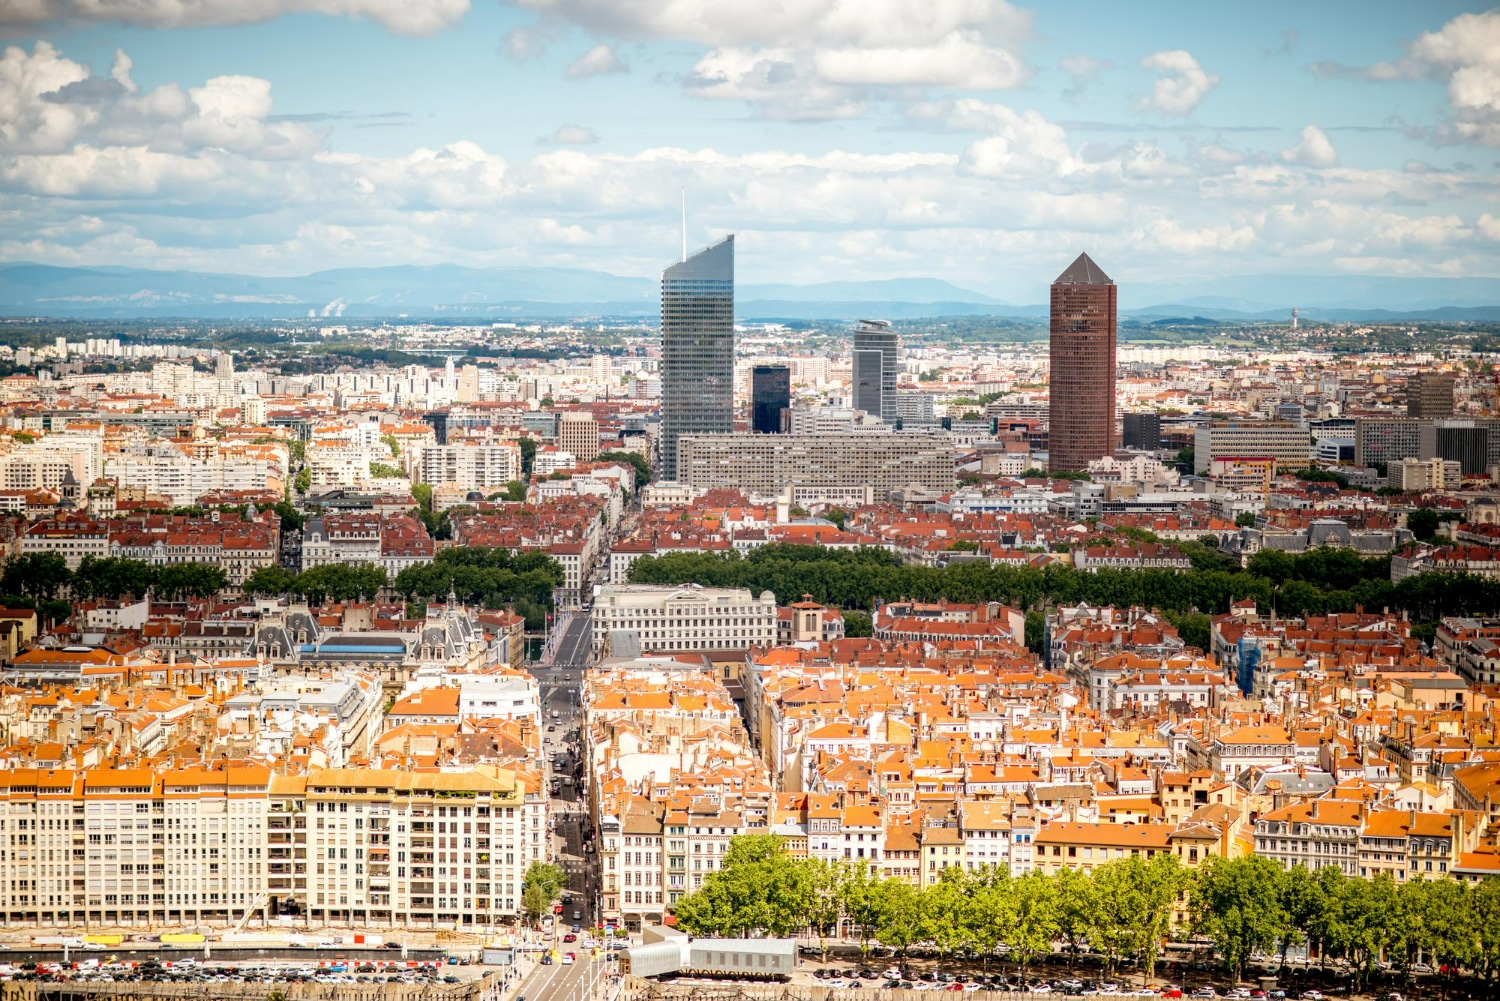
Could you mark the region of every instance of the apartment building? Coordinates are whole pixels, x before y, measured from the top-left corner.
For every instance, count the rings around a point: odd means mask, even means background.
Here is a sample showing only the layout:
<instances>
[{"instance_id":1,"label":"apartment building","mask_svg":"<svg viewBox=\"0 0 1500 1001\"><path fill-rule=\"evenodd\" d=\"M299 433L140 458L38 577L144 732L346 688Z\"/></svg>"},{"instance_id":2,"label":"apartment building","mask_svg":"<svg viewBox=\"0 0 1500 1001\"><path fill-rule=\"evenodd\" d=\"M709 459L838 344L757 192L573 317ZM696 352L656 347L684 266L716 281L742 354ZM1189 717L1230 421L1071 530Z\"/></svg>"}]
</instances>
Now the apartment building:
<instances>
[{"instance_id":1,"label":"apartment building","mask_svg":"<svg viewBox=\"0 0 1500 1001\"><path fill-rule=\"evenodd\" d=\"M1442 879L1457 862L1460 854L1474 851L1479 841L1480 817L1476 814L1456 809L1439 813L1412 810L1374 809L1368 815L1359 836L1359 876L1370 878L1386 872L1398 883L1416 879Z\"/></svg>"},{"instance_id":2,"label":"apartment building","mask_svg":"<svg viewBox=\"0 0 1500 1001\"><path fill-rule=\"evenodd\" d=\"M1364 804L1358 801L1325 798L1286 806L1262 815L1255 823L1255 854L1269 858L1288 870L1299 863L1314 871L1327 866L1336 866L1347 876L1358 875L1360 852L1360 834L1364 819Z\"/></svg>"},{"instance_id":3,"label":"apartment building","mask_svg":"<svg viewBox=\"0 0 1500 1001\"><path fill-rule=\"evenodd\" d=\"M773 497L790 487L795 489L799 498L822 493L832 499L847 500L849 491L861 492L870 500L884 500L894 492L917 487L942 492L952 491L955 483L954 449L950 441L931 435L899 433L883 434L834 433L813 435L684 434L678 444L677 478L690 486L740 490L753 497Z\"/></svg>"},{"instance_id":4,"label":"apartment building","mask_svg":"<svg viewBox=\"0 0 1500 1001\"><path fill-rule=\"evenodd\" d=\"M1037 830L1034 841L1034 869L1052 875L1065 868L1091 871L1094 867L1131 856L1139 855L1149 859L1157 854L1172 851L1171 839L1174 829L1171 825L1156 823L1111 823L1053 821L1042 824Z\"/></svg>"},{"instance_id":5,"label":"apartment building","mask_svg":"<svg viewBox=\"0 0 1500 1001\"><path fill-rule=\"evenodd\" d=\"M551 857L545 827L545 799L537 780L526 773L491 767L456 773L317 768L300 777L274 776L263 766L195 767L157 774L148 769L11 769L0 772L0 861L9 873L0 883L0 913L11 924L127 926L229 924L251 911L269 916L293 908L311 921L425 927L482 924L517 915L525 867Z\"/></svg>"},{"instance_id":6,"label":"apartment building","mask_svg":"<svg viewBox=\"0 0 1500 1001\"><path fill-rule=\"evenodd\" d=\"M466 493L472 491L487 493L503 487L507 482L521 480L521 458L519 445L514 442L498 442L493 444L461 443L441 445L431 444L412 449L410 463L413 479L418 482L437 485L453 484Z\"/></svg>"},{"instance_id":7,"label":"apartment building","mask_svg":"<svg viewBox=\"0 0 1500 1001\"><path fill-rule=\"evenodd\" d=\"M139 454L110 455L104 462L104 476L152 495L166 496L174 505L191 506L204 495L220 491L242 491L280 495L285 489L284 466L277 460L215 455L204 457L190 456L174 444L158 442Z\"/></svg>"},{"instance_id":8,"label":"apartment building","mask_svg":"<svg viewBox=\"0 0 1500 1001\"><path fill-rule=\"evenodd\" d=\"M608 650L613 633L632 633L640 653L737 650L774 646L778 634L776 597L768 590L755 597L747 588L707 588L696 585L661 587L649 585L601 585L595 589L593 629L594 652L597 656Z\"/></svg>"},{"instance_id":9,"label":"apartment building","mask_svg":"<svg viewBox=\"0 0 1500 1001\"><path fill-rule=\"evenodd\" d=\"M1415 457L1408 457L1389 464L1387 476L1389 486L1398 490L1413 492L1432 490L1457 489L1462 481L1462 470L1460 461L1437 458L1422 460Z\"/></svg>"},{"instance_id":10,"label":"apartment building","mask_svg":"<svg viewBox=\"0 0 1500 1001\"><path fill-rule=\"evenodd\" d=\"M108 523L85 518L58 518L60 519L34 522L26 527L20 538L20 550L21 554L59 553L63 556L70 570L76 570L86 555L101 559L110 556L110 532Z\"/></svg>"}]
</instances>

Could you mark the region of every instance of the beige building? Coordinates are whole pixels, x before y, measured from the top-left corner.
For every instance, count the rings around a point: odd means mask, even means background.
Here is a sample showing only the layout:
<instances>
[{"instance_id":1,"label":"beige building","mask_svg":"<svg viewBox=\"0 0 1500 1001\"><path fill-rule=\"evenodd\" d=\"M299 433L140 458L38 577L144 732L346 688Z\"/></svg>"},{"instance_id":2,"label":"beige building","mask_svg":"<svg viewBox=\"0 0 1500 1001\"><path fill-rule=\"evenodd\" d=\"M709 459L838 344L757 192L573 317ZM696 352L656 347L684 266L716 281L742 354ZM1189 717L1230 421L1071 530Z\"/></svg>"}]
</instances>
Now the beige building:
<instances>
[{"instance_id":1,"label":"beige building","mask_svg":"<svg viewBox=\"0 0 1500 1001\"><path fill-rule=\"evenodd\" d=\"M557 438L559 447L572 454L579 463L593 462L599 452L599 424L591 413L578 411L560 413Z\"/></svg>"},{"instance_id":2,"label":"beige building","mask_svg":"<svg viewBox=\"0 0 1500 1001\"><path fill-rule=\"evenodd\" d=\"M613 634L634 634L639 653L729 650L774 646L777 638L777 608L775 596L768 590L756 597L746 588L705 588L694 584L671 587L628 585L602 585L594 591L593 636L595 654L603 654L616 642L624 642L624 638Z\"/></svg>"},{"instance_id":3,"label":"beige building","mask_svg":"<svg viewBox=\"0 0 1500 1001\"><path fill-rule=\"evenodd\" d=\"M1311 464L1311 441L1308 429L1295 423L1278 422L1217 421L1196 429L1194 443L1195 472L1201 475L1210 471L1214 460L1225 457L1266 457L1274 459L1278 468L1292 470L1304 468Z\"/></svg>"},{"instance_id":4,"label":"beige building","mask_svg":"<svg viewBox=\"0 0 1500 1001\"><path fill-rule=\"evenodd\" d=\"M526 866L550 858L541 783L525 773L487 766L462 773L319 769L298 777L280 777L257 765L218 769L188 768L157 775L148 769L12 769L0 773L0 862L10 873L0 884L0 913L9 924L134 926L224 924L291 911L304 913L310 922L424 927L481 924L517 915Z\"/></svg>"}]
</instances>

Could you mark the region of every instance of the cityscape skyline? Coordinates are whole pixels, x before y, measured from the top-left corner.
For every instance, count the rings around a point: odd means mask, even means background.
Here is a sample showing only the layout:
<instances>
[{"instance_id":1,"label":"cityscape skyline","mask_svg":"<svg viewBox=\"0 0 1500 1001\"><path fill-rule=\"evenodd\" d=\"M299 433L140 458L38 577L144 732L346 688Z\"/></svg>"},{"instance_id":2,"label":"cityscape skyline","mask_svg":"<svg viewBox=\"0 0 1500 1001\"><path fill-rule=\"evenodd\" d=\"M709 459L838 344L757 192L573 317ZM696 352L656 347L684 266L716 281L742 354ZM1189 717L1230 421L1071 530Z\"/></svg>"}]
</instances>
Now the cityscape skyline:
<instances>
[{"instance_id":1,"label":"cityscape skyline","mask_svg":"<svg viewBox=\"0 0 1500 1001\"><path fill-rule=\"evenodd\" d=\"M1495 273L1493 61L1500 14L1460 3L1383 4L1358 22L1285 4L1199 19L1080 3L1031 10L994 1L937 10L902 0L879 19L852 19L835 0L808 0L756 25L720 13L578 2L400 5L364 0L340 6L353 17L329 17L289 3L252 12L213 2L182 16L154 4L78 6L45 1L7 15L2 100L15 111L0 144L9 227L0 260L290 274L336 265L546 263L645 275L679 239L678 196L686 188L694 243L736 231L755 262L743 278L866 279L933 273L1017 303L1048 278L1036 262L1081 246L1114 261L1124 283L1227 274L1484 275Z\"/></svg>"}]
</instances>

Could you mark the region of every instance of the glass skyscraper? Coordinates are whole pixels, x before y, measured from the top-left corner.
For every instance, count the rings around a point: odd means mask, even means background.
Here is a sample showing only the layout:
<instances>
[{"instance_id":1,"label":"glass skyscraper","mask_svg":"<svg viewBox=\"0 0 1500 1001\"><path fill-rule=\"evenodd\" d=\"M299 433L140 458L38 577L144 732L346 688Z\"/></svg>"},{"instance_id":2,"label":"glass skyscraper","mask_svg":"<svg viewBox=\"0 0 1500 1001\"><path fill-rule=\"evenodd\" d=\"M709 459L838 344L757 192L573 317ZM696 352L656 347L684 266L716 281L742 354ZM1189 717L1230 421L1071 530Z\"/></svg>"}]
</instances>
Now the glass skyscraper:
<instances>
[{"instance_id":1,"label":"glass skyscraper","mask_svg":"<svg viewBox=\"0 0 1500 1001\"><path fill-rule=\"evenodd\" d=\"M855 330L853 345L853 407L893 424L897 418L897 390L899 370L899 337L888 321L860 320Z\"/></svg>"},{"instance_id":2,"label":"glass skyscraper","mask_svg":"<svg viewBox=\"0 0 1500 1001\"><path fill-rule=\"evenodd\" d=\"M665 269L662 279L661 300L662 355L661 362L661 408L660 479L672 481L677 479L678 441L683 434L733 432L734 336L733 235Z\"/></svg>"},{"instance_id":3,"label":"glass skyscraper","mask_svg":"<svg viewBox=\"0 0 1500 1001\"><path fill-rule=\"evenodd\" d=\"M783 430L782 425L783 412L790 407L791 372L788 366L758 365L752 368L751 415L751 432L756 433L779 433Z\"/></svg>"}]
</instances>

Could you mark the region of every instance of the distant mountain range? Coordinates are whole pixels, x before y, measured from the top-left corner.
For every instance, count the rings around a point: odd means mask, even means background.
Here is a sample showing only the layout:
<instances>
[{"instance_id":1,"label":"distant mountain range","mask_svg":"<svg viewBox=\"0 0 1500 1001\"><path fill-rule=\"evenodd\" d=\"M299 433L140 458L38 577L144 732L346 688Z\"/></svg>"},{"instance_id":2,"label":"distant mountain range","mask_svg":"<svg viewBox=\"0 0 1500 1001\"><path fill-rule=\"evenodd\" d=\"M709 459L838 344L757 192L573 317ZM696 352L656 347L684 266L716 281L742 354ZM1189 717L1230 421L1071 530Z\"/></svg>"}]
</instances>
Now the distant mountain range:
<instances>
[{"instance_id":1,"label":"distant mountain range","mask_svg":"<svg viewBox=\"0 0 1500 1001\"><path fill-rule=\"evenodd\" d=\"M21 263L0 266L0 315L106 319L193 317L209 319L410 318L486 321L525 318L609 317L655 319L659 284L653 279L621 276L593 270L537 267L471 268L452 265L338 269L296 277L270 277L115 267L71 268ZM1307 320L1500 320L1500 278L1440 279L1363 276L1260 275L1121 286L1122 314L1139 319L1283 320L1296 305ZM1046 317L1047 305L1016 305L930 277L808 284L740 284L735 311L743 319L909 319L934 316L991 315L1035 319Z\"/></svg>"}]
</instances>

